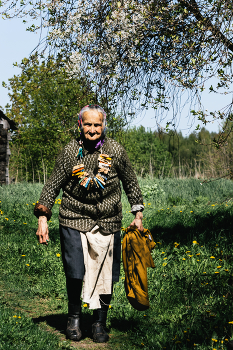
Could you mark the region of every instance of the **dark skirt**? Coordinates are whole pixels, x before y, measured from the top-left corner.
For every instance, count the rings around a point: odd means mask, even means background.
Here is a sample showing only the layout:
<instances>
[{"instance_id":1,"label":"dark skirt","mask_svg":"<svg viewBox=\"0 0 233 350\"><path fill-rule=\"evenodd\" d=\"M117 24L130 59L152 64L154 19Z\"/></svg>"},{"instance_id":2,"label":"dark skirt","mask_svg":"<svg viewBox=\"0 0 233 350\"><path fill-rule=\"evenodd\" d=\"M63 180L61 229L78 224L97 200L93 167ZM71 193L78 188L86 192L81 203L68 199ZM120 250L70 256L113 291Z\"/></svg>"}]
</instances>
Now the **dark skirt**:
<instances>
[{"instance_id":1,"label":"dark skirt","mask_svg":"<svg viewBox=\"0 0 233 350\"><path fill-rule=\"evenodd\" d=\"M60 225L60 235L62 256L63 264L65 273L67 278L83 279L85 272L84 259L80 232L72 228L67 227ZM120 231L114 233L113 259L112 274L112 281L114 282L119 281L120 268L121 254L121 238Z\"/></svg>"}]
</instances>

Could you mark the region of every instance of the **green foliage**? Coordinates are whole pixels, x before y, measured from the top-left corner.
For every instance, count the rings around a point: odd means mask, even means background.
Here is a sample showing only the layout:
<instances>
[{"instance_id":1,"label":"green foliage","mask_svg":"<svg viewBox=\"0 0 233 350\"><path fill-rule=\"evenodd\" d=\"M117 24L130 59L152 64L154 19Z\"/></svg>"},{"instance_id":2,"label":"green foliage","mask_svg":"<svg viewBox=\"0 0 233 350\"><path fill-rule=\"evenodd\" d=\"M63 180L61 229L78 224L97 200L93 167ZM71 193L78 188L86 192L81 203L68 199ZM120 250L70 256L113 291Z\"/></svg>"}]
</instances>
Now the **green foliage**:
<instances>
[{"instance_id":1,"label":"green foliage","mask_svg":"<svg viewBox=\"0 0 233 350\"><path fill-rule=\"evenodd\" d=\"M119 132L116 138L125 148L136 173L140 175L140 176L144 176L149 174L156 177L163 177L168 175L171 164L171 156L167 150L165 145L161 142L151 130L148 131L142 126L138 128L134 127L129 129L125 131Z\"/></svg>"},{"instance_id":2,"label":"green foliage","mask_svg":"<svg viewBox=\"0 0 233 350\"><path fill-rule=\"evenodd\" d=\"M135 311L126 300L124 288L124 274L122 266L120 281L114 285L114 291L108 318L108 325L111 329L110 346L115 349L152 349L185 350L194 347L203 350L215 348L226 349L227 339L230 340L233 336L231 325L232 319L232 247L233 184L229 179L200 184L200 181L193 179L184 180L139 178L139 182L145 197L144 226L152 231L157 246L152 254L156 267L148 270L150 309L144 312ZM50 241L49 246L39 246L36 238L37 220L33 215L33 209L42 187L40 184L19 184L0 187L0 258L3 263L0 268L1 282L21 298L30 302L32 309L39 298L51 299L50 312L54 313L59 303L64 313L67 308L64 274L61 261L57 219L60 200L56 200L53 209L53 215L49 223ZM23 317L21 312L2 312L0 321L8 331L13 326L17 328L15 315ZM127 227L133 219L125 193L122 198L123 206L123 227ZM28 320L23 322L26 328L20 328L26 339L33 324ZM83 306L84 319L91 313ZM90 327L90 319L85 328ZM159 201L160 193L163 200ZM32 339L42 339L36 336Z\"/></svg>"},{"instance_id":3,"label":"green foliage","mask_svg":"<svg viewBox=\"0 0 233 350\"><path fill-rule=\"evenodd\" d=\"M188 137L183 136L181 132L178 133L170 130L167 134L160 130L153 132L150 129L146 131L144 127L134 127L123 130L117 133L115 138L125 147L135 171L140 176L145 177L149 175L157 178L174 177L182 178L186 177L207 178L230 175L229 169L231 169L232 138L229 132L230 127L228 124L228 128L224 128L224 133L211 133L204 128L197 132L191 133ZM217 150L214 143L221 143L221 147Z\"/></svg>"}]
</instances>

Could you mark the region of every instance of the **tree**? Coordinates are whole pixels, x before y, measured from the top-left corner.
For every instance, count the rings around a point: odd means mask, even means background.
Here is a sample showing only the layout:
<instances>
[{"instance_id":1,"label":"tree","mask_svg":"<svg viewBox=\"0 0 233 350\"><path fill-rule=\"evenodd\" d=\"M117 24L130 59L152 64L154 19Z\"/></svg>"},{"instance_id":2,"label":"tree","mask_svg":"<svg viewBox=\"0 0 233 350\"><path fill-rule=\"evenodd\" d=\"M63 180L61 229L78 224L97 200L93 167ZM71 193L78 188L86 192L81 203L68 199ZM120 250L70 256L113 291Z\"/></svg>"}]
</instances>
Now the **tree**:
<instances>
[{"instance_id":1,"label":"tree","mask_svg":"<svg viewBox=\"0 0 233 350\"><path fill-rule=\"evenodd\" d=\"M10 167L11 173L11 177L15 177L16 181L24 179L33 181L37 180L45 182L54 165L57 155L62 148L76 133L77 114L80 109L87 104L95 102L95 97L87 82L80 79L68 79L67 74L61 62L51 59L39 65L38 57L34 57L33 61L24 58L21 66L22 70L21 74L10 79L8 89L12 91L9 94L12 105L7 107L7 115L18 124L18 131L13 134L12 141L12 153Z\"/></svg>"},{"instance_id":2,"label":"tree","mask_svg":"<svg viewBox=\"0 0 233 350\"><path fill-rule=\"evenodd\" d=\"M3 12L6 16L19 15L29 15L35 18L40 17L43 25L49 30L46 37L47 45L67 60L67 70L71 75L88 76L96 88L98 95L106 97L110 104L121 106L121 111L125 111L127 115L134 113L137 107L146 108L150 106L159 112L160 108L167 110L171 105L179 107L179 97L186 91L190 92L191 96L199 98L204 87L204 83L213 76L219 79L216 87L211 86L210 91L214 92L227 90L232 82L232 75L231 70L233 45L231 41L232 33L232 0L226 0L149 0L105 0L101 1L93 0L74 0L70 1L52 0L45 2L38 0L27 2L16 0L6 0ZM191 112L206 125L208 116L200 109ZM228 109L225 114L214 113L214 118L220 118L228 116ZM37 26L33 25L29 30L36 30ZM174 119L177 114L175 110Z\"/></svg>"}]
</instances>

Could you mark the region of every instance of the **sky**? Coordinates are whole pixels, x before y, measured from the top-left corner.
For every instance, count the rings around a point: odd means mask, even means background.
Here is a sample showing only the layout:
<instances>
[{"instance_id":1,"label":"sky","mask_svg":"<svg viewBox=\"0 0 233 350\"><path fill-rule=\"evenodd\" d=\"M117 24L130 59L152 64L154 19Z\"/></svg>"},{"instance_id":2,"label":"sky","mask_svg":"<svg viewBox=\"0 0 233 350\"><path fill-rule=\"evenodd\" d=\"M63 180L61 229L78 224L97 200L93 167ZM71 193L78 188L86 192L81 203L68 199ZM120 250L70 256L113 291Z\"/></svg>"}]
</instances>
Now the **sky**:
<instances>
[{"instance_id":1,"label":"sky","mask_svg":"<svg viewBox=\"0 0 233 350\"><path fill-rule=\"evenodd\" d=\"M26 29L27 25L23 24L21 19L16 18L12 19L4 20L0 17L0 53L1 51L0 60L0 105L4 111L5 105L10 102L7 89L2 87L2 81L7 82L9 78L20 74L20 69L12 65L16 62L20 63L23 58L29 56L39 42L40 33L35 33L27 32ZM205 110L212 111L221 109L230 103L233 97L233 94L225 95L209 94L207 85L203 95L202 100ZM151 130L156 130L159 126L165 129L166 121L161 121L156 124L155 114L154 110L150 109L135 119L131 124L138 126L143 125L146 129L151 127ZM182 112L179 123L177 126L177 130L182 130L183 135L187 135L196 129L198 122L193 122L189 117L189 108L187 107ZM210 131L219 131L219 123L215 121L207 124L206 128ZM210 86L212 82L208 84Z\"/></svg>"}]
</instances>

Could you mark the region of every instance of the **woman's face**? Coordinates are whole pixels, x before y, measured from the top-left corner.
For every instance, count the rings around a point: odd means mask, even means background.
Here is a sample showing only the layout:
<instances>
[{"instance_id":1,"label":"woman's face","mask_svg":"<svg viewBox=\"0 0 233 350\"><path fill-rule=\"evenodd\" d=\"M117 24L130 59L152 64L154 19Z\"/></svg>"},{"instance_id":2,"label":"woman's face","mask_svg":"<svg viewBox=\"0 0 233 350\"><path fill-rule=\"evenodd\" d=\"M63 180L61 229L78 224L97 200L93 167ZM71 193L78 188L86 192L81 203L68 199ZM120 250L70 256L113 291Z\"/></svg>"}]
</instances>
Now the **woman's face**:
<instances>
[{"instance_id":1,"label":"woman's face","mask_svg":"<svg viewBox=\"0 0 233 350\"><path fill-rule=\"evenodd\" d=\"M96 141L101 137L104 127L103 122L103 118L102 114L95 110L89 110L85 112L84 113L82 119L83 133L86 140L91 141Z\"/></svg>"}]
</instances>

